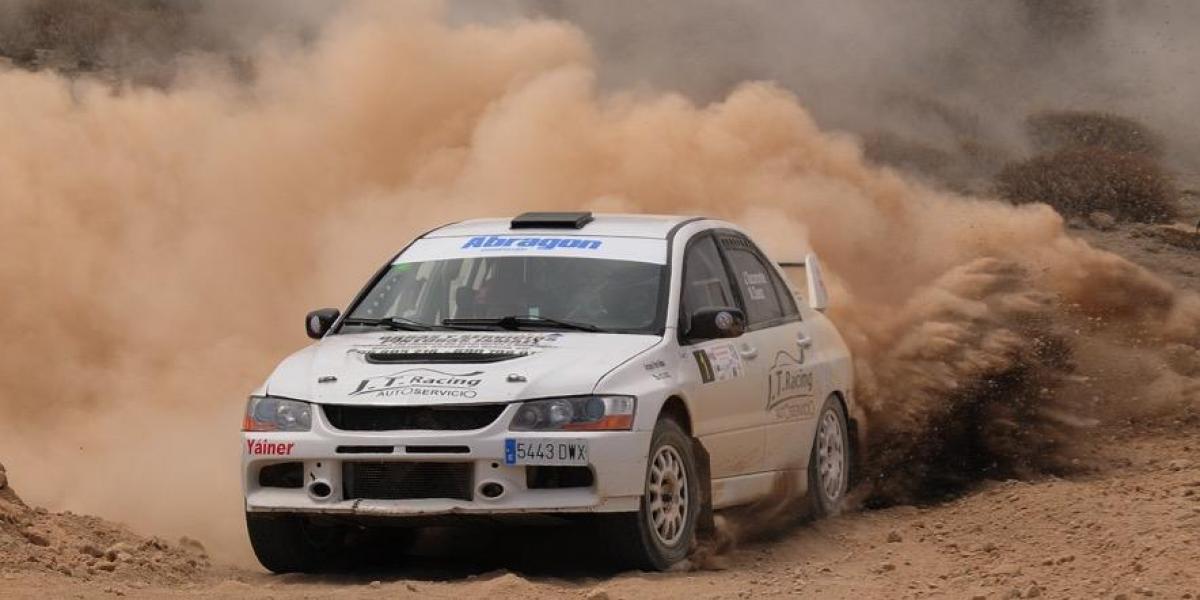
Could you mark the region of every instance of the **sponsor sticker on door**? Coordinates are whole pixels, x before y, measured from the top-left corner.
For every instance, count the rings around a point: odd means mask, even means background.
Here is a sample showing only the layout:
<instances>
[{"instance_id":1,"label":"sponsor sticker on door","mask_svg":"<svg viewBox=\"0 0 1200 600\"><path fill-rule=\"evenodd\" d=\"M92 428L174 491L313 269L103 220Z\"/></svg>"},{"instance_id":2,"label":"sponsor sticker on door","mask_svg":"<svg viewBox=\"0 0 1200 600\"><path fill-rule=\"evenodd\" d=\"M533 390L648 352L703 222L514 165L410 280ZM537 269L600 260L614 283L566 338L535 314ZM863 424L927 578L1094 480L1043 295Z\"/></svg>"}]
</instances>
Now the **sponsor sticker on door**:
<instances>
[{"instance_id":1,"label":"sponsor sticker on door","mask_svg":"<svg viewBox=\"0 0 1200 600\"><path fill-rule=\"evenodd\" d=\"M731 343L694 351L693 355L698 365L702 382L707 383L723 381L739 377L743 374L744 366L740 355Z\"/></svg>"}]
</instances>

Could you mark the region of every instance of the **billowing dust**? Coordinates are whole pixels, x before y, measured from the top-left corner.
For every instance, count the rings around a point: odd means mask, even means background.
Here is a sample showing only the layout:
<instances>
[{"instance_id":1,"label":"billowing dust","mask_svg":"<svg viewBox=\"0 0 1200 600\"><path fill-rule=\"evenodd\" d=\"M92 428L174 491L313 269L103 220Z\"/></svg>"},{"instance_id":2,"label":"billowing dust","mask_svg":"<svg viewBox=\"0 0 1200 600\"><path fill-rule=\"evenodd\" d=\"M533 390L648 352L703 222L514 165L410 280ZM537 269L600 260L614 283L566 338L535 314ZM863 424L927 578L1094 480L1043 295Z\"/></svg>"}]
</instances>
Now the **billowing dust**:
<instances>
[{"instance_id":1,"label":"billowing dust","mask_svg":"<svg viewBox=\"0 0 1200 600\"><path fill-rule=\"evenodd\" d=\"M0 68L1 285L8 291L0 322L7 334L0 362L0 449L17 489L39 503L102 514L163 535L195 534L225 557L245 555L240 513L237 428L245 397L283 355L303 345L301 318L307 309L344 303L377 265L415 234L443 222L540 208L702 214L743 222L765 239L776 259L797 260L810 246L822 255L834 285L832 315L855 351L870 495L883 502L920 497L937 478L1042 469L1072 432L1118 409L1173 408L1197 401L1197 387L1157 358L1159 346L1193 354L1200 335L1200 303L1132 264L1064 235L1061 219L1049 209L947 195L865 165L856 139L821 131L791 94L766 82L741 85L720 102L699 106L677 95L597 92L589 44L575 28L545 20L448 27L432 3L361 5L332 22L309 49L265 45L257 52L254 82L234 81L222 67L193 64L167 92ZM988 464L943 468L967 447L984 450ZM1120 397L1097 392L1116 364L1122 367ZM1081 328L1097 335L1087 354L1072 351Z\"/></svg>"}]
</instances>

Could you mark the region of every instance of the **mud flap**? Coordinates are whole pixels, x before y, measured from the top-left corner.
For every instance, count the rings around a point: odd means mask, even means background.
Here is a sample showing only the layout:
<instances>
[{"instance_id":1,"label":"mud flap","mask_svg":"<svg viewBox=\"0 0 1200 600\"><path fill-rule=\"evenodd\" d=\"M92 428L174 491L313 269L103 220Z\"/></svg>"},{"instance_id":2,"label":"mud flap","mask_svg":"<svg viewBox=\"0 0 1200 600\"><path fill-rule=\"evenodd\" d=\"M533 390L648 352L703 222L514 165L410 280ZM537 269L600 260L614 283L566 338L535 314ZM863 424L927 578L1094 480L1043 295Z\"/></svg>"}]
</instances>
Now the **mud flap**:
<instances>
[{"instance_id":1,"label":"mud flap","mask_svg":"<svg viewBox=\"0 0 1200 600\"><path fill-rule=\"evenodd\" d=\"M852 418L848 418L847 423L848 441L850 445L850 459L848 462L848 490L852 492L859 482L860 477L863 472L863 454L860 450L864 445L859 428L857 419Z\"/></svg>"},{"instance_id":2,"label":"mud flap","mask_svg":"<svg viewBox=\"0 0 1200 600\"><path fill-rule=\"evenodd\" d=\"M696 467L699 479L697 488L700 496L700 512L697 518L696 528L697 540L713 539L716 530L713 507L710 462L710 456L698 439L692 437L692 444L693 454L696 460Z\"/></svg>"}]
</instances>

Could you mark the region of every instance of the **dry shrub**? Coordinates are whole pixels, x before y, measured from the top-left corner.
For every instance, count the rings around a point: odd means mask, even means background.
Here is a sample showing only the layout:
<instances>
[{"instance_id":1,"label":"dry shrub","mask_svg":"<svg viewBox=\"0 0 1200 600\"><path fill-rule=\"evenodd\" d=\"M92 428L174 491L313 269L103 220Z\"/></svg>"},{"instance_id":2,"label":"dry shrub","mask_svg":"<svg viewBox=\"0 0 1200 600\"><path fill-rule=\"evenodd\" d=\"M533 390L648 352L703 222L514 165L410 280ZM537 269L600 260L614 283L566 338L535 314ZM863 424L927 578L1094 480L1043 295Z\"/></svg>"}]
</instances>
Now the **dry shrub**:
<instances>
[{"instance_id":1,"label":"dry shrub","mask_svg":"<svg viewBox=\"0 0 1200 600\"><path fill-rule=\"evenodd\" d=\"M1098 147L1079 147L1042 155L1006 166L996 177L996 190L999 195L1016 203L1042 202L1050 205L1063 215L1085 216L1095 211L1102 211L1124 220L1153 223L1171 220L1177 213L1175 188L1171 178L1154 162L1142 156L1121 153Z\"/></svg>"},{"instance_id":2,"label":"dry shrub","mask_svg":"<svg viewBox=\"0 0 1200 600\"><path fill-rule=\"evenodd\" d=\"M1045 111L1028 116L1026 123L1027 131L1039 153L1055 152L1063 149L1085 147L1096 147L1118 153L1132 154L1156 159L1162 156L1164 142L1161 137L1139 122L1129 118L1107 113L1087 111Z\"/></svg>"}]
</instances>

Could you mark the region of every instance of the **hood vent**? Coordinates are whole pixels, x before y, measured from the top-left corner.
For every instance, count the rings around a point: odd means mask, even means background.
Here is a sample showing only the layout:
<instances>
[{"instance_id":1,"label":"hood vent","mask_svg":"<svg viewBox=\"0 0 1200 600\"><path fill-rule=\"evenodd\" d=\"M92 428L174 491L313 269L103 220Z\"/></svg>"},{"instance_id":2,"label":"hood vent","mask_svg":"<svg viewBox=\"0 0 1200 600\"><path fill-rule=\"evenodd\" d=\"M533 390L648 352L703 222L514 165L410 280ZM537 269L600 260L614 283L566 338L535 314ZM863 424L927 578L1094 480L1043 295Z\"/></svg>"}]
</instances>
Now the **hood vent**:
<instances>
[{"instance_id":1,"label":"hood vent","mask_svg":"<svg viewBox=\"0 0 1200 600\"><path fill-rule=\"evenodd\" d=\"M366 362L374 364L474 364L499 362L529 356L528 352L405 352L387 351L378 351L366 353Z\"/></svg>"}]
</instances>

